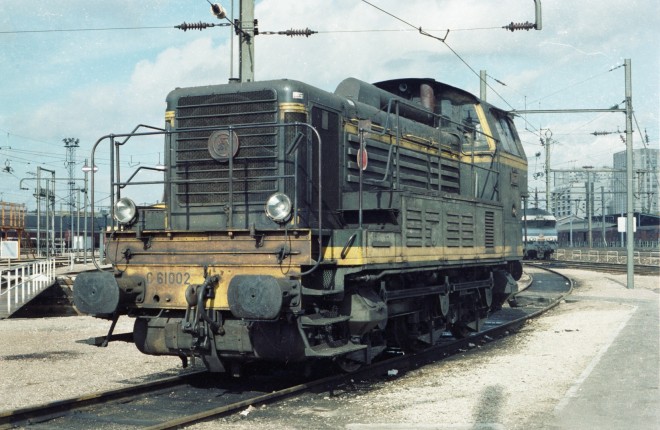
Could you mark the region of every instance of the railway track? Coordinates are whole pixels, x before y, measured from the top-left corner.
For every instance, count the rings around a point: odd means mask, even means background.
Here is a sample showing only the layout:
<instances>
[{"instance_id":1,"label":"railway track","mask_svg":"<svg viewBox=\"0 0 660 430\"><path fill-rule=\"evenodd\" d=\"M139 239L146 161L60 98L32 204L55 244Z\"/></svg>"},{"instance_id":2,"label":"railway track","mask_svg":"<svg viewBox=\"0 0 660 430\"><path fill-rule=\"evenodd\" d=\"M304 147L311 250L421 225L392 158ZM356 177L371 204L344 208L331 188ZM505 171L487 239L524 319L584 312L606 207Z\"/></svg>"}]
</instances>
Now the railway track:
<instances>
[{"instance_id":1,"label":"railway track","mask_svg":"<svg viewBox=\"0 0 660 430\"><path fill-rule=\"evenodd\" d=\"M130 428L165 429L178 428L238 412L250 406L276 402L288 397L321 388L339 388L351 384L353 380L366 380L383 377L393 368L400 373L431 363L460 351L495 340L515 331L528 320L554 307L572 290L572 283L562 276L543 267L527 266L526 271L531 277L531 283L501 310L492 314L482 331L463 339L455 339L448 335L442 337L436 346L411 355L391 351L384 359L350 374L332 374L305 376L300 367L273 374L263 372L245 373L251 375L240 379L201 372L160 380L123 389L97 393L47 404L0 413L0 429L28 426L32 429L55 428L79 429Z\"/></svg>"},{"instance_id":2,"label":"railway track","mask_svg":"<svg viewBox=\"0 0 660 430\"><path fill-rule=\"evenodd\" d=\"M627 264L609 263L603 263L582 261L560 260L544 260L542 261L526 262L525 264L532 266L552 268L575 268L585 270L589 270L608 273L627 273ZM660 275L660 266L634 264L634 274L639 275Z\"/></svg>"}]
</instances>

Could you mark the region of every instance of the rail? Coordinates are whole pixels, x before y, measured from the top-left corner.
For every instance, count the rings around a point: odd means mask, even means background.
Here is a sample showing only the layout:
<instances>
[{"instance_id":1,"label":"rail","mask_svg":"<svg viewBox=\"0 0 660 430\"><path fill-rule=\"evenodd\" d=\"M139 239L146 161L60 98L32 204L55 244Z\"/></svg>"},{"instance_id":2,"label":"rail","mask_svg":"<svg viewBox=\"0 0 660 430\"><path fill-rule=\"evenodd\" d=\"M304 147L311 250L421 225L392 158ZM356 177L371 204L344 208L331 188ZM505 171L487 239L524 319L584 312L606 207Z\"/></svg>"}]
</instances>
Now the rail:
<instances>
[{"instance_id":1,"label":"rail","mask_svg":"<svg viewBox=\"0 0 660 430\"><path fill-rule=\"evenodd\" d=\"M534 267L526 291L516 293L515 306L506 306L489 317L484 330L462 339L452 339L446 334L434 339L435 346L413 353L402 354L395 352L351 373L333 371L332 367L304 377L299 367L290 367L291 372L276 371L269 376L263 374L237 379L217 378L210 384L208 372L194 373L156 380L124 388L86 394L76 397L8 411L0 411L0 428L82 428L99 427L108 422L120 422L125 427L154 429L177 429L261 405L271 404L273 411L281 410L282 403L275 404L293 396L311 392L335 391L345 386L354 386L354 380L381 382L392 368L405 372L465 351L478 345L492 342L513 333L527 321L560 304L573 287L572 280L549 269ZM156 404L135 406L146 397L156 399ZM218 422L209 424L213 428L222 426ZM166 397L155 394L167 391ZM205 401L190 402L191 398Z\"/></svg>"},{"instance_id":2,"label":"rail","mask_svg":"<svg viewBox=\"0 0 660 430\"><path fill-rule=\"evenodd\" d=\"M598 263L623 264L627 264L627 252L625 251L602 249L604 250L594 249L558 249L554 257L558 260L574 261ZM660 265L660 251L633 251L633 258L634 264L656 266Z\"/></svg>"},{"instance_id":3,"label":"rail","mask_svg":"<svg viewBox=\"0 0 660 430\"><path fill-rule=\"evenodd\" d=\"M18 265L0 270L0 317L9 316L30 300L52 284L55 278L55 258L51 258L44 260L38 260L28 263Z\"/></svg>"}]
</instances>

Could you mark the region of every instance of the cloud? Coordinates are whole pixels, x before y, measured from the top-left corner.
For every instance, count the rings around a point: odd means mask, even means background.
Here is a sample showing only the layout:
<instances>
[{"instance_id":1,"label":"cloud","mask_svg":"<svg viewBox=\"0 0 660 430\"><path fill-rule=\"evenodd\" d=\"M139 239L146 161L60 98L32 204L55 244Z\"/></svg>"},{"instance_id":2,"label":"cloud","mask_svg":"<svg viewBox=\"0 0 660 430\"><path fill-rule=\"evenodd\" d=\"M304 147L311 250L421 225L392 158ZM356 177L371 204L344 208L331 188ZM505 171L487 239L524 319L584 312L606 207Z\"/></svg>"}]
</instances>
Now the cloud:
<instances>
[{"instance_id":1,"label":"cloud","mask_svg":"<svg viewBox=\"0 0 660 430\"><path fill-rule=\"evenodd\" d=\"M256 80L285 78L298 79L332 92L339 82L350 75L369 82L404 77L430 77L478 94L478 70L484 70L507 86L489 80L488 100L504 108L608 107L623 100L623 70L607 71L625 58L633 58L633 103L642 129L648 128L652 141L658 142L658 80L657 29L660 24L657 1L650 0L586 2L543 2L543 31L510 32L498 28L512 22L534 21L533 1L445 0L441 2L380 0L371 2L389 14L358 0L263 0L257 2L255 13L261 32L308 28L320 32L307 38L262 34L256 37ZM0 129L52 143L38 146L50 163L56 159L59 171L64 154L61 138L80 137L79 159L102 134L127 132L140 123L162 126L166 94L176 87L225 84L229 77L230 51L228 27L202 31L152 30L0 36L7 49L0 52L0 94L8 101L0 111ZM155 26L213 20L205 2L156 0L145 2L120 1L99 3L79 0L35 6L15 0L7 0L7 13L0 17L0 29ZM566 166L574 159L586 160L595 165L605 162L618 147L616 136L596 138L588 133L598 129L615 129L623 123L622 114L579 117L535 116L518 125L535 129L535 133L522 133L532 155L538 148L538 128L551 128L559 140L553 160ZM450 28L446 43L419 34L418 26L442 38ZM135 153L157 155L161 144L138 148Z\"/></svg>"},{"instance_id":2,"label":"cloud","mask_svg":"<svg viewBox=\"0 0 660 430\"><path fill-rule=\"evenodd\" d=\"M145 90L151 93L168 91L177 87L206 85L214 83L227 83L229 76L230 49L227 43L215 45L210 37L200 37L181 47L168 48L159 54L155 60L143 60L137 63L131 77L131 88Z\"/></svg>"}]
</instances>

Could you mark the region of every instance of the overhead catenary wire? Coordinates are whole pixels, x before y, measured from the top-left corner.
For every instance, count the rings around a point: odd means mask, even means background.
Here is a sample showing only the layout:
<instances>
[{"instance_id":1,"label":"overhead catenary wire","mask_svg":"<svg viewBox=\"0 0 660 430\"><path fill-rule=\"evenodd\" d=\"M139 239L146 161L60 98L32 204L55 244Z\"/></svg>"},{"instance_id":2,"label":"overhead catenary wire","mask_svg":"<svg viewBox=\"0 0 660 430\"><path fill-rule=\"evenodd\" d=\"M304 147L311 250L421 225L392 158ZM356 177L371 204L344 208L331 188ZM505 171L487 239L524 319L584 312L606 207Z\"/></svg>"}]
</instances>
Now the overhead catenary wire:
<instances>
[{"instance_id":1,"label":"overhead catenary wire","mask_svg":"<svg viewBox=\"0 0 660 430\"><path fill-rule=\"evenodd\" d=\"M553 92L546 95L542 96L537 99L530 102L530 104L533 104L550 97L570 89L577 86L585 83L602 76L612 71L617 69L619 67L615 67L609 69L606 71L598 73L579 81L575 82Z\"/></svg>"},{"instance_id":2,"label":"overhead catenary wire","mask_svg":"<svg viewBox=\"0 0 660 430\"><path fill-rule=\"evenodd\" d=\"M373 4L366 0L360 0L364 3L380 11L412 28L418 30L420 34L434 38L440 41L466 66L473 74L481 79L480 74L455 50L447 43L448 29L444 38L434 36L423 30L421 26L418 27L407 21L384 9ZM617 65L604 72L590 77L579 82L573 84L566 88L557 91L538 99L537 102L574 86L578 85L615 70L624 66L622 65ZM485 85L512 110L515 110L513 106L496 90L486 81ZM532 129L531 131L540 136L539 132L534 125L529 122L525 117L521 117L524 122ZM495 81L501 84L506 85L498 80Z\"/></svg>"},{"instance_id":3,"label":"overhead catenary wire","mask_svg":"<svg viewBox=\"0 0 660 430\"><path fill-rule=\"evenodd\" d=\"M376 9L389 16L408 27L403 29L347 29L319 30L315 32L321 34L356 33L414 32L419 32L422 34L433 37L442 41L448 49L476 75L478 75L477 71L454 49L449 45L447 41L429 34L431 32L437 32L441 31L448 32L490 30L501 30L501 26L447 29L423 29L404 19L367 0L362 0L362 2ZM71 28L65 29L32 29L0 31L0 34L43 33L72 32L85 32L89 31L93 32L104 31L126 31L160 29L172 29L173 26L118 26L112 27ZM598 77L608 72L603 72L602 72L541 97L539 101ZM488 88L508 106L512 105L489 83L487 83ZM612 71L624 66L622 65L616 65L607 71ZM277 32L263 32L260 34L269 34ZM535 130L537 127L530 125ZM521 118L526 122L526 118ZM206 1L212 5L210 1Z\"/></svg>"},{"instance_id":4,"label":"overhead catenary wire","mask_svg":"<svg viewBox=\"0 0 660 430\"><path fill-rule=\"evenodd\" d=\"M428 31L424 31L421 26L418 27L403 19L373 4L366 0L360 0L363 2L405 24L408 26L413 28L421 34L435 39L443 43L477 78L481 79L480 74L455 50L448 44L446 40L449 34L450 30L446 30L445 37L443 38L431 35ZM516 109L492 86L486 81L484 84L512 110ZM526 117L520 117L532 130L534 132L540 137L540 133L533 124L528 121ZM493 28L501 29L501 27L495 27ZM499 80L498 83L502 84Z\"/></svg>"},{"instance_id":5,"label":"overhead catenary wire","mask_svg":"<svg viewBox=\"0 0 660 430\"><path fill-rule=\"evenodd\" d=\"M639 133L642 143L645 149L649 148L648 147L647 136L645 138L645 134L642 133L641 129L637 120L637 118L634 111L633 111L632 115Z\"/></svg>"},{"instance_id":6,"label":"overhead catenary wire","mask_svg":"<svg viewBox=\"0 0 660 430\"><path fill-rule=\"evenodd\" d=\"M0 160L5 159L9 162L23 166L27 169L33 166L46 166L54 168L61 167L63 163L66 163L66 158L59 153L47 153L49 157L48 161L35 161L35 156L44 156L44 152L22 150L15 148L4 148L0 147ZM96 160L96 166L109 166L109 160L104 158L100 158ZM82 157L76 157L75 166L82 166L85 161ZM128 165L128 161L123 161L121 165ZM26 158L26 157L34 156L30 158Z\"/></svg>"},{"instance_id":7,"label":"overhead catenary wire","mask_svg":"<svg viewBox=\"0 0 660 430\"><path fill-rule=\"evenodd\" d=\"M373 4L366 0L360 0L363 2L407 25L418 30L421 34L435 39L440 41L477 77L480 78L480 74L455 50L448 44L446 40L449 33L449 29L445 34L444 38L431 35L428 31L424 31L421 26L416 26L405 20L389 12L384 9ZM487 87L503 101L510 109L514 110L514 107L494 88L487 82L486 83ZM525 118L522 119L527 122Z\"/></svg>"},{"instance_id":8,"label":"overhead catenary wire","mask_svg":"<svg viewBox=\"0 0 660 430\"><path fill-rule=\"evenodd\" d=\"M402 32L419 32L419 29L408 29L405 28L401 29L378 29L336 30L318 30L317 32L320 34L351 33L369 33ZM500 27L474 27L476 28L438 29L428 29L424 31L431 32L450 32L475 31L491 30L496 29L500 29Z\"/></svg>"},{"instance_id":9,"label":"overhead catenary wire","mask_svg":"<svg viewBox=\"0 0 660 430\"><path fill-rule=\"evenodd\" d=\"M441 30L437 29L426 30L421 27L418 27L407 21L366 0L361 0L365 3L375 8L410 27L412 29L391 29L329 30L313 31L309 29L301 30L271 31L263 31L258 34L271 35L285 35L289 36L300 35L308 37L312 34L353 33L366 33L389 32L415 31L421 34L443 42L451 52L473 72L477 77L479 73L466 62L452 47L447 44L446 39L450 32L463 31L469 31L501 29L501 26L469 28L449 29L445 29ZM218 12L212 12L217 15L219 19L224 19L228 22L220 24L194 23L185 23L173 26L151 26L117 27L85 28L29 30L20 30L0 31L0 34L40 33L67 32L108 31L163 29L168 29L177 28L185 31L190 30L201 30L210 27L223 26L233 26L237 32L242 32L242 29L229 19L223 11ZM487 86L502 100L513 110L513 106L487 82ZM445 31L445 37L437 37L430 32ZM206 1L213 9L215 4L208 0Z\"/></svg>"},{"instance_id":10,"label":"overhead catenary wire","mask_svg":"<svg viewBox=\"0 0 660 430\"><path fill-rule=\"evenodd\" d=\"M87 32L106 31L124 31L160 29L170 29L174 28L183 29L184 24L190 30L197 29L198 23L184 23L182 24L167 26L148 26L126 27L87 28L55 29L6 30L0 31L0 34L18 34L41 33ZM375 33L398 32L420 32L417 29L348 29L346 30L318 30L314 33L323 34L356 33ZM499 29L502 27L475 27L475 28L429 29L424 31L431 32L446 32L481 31ZM230 23L221 23L219 24L206 24L206 27L226 27L234 25ZM260 35L278 34L282 32L268 31L260 31Z\"/></svg>"},{"instance_id":11,"label":"overhead catenary wire","mask_svg":"<svg viewBox=\"0 0 660 430\"><path fill-rule=\"evenodd\" d=\"M156 29L168 29L175 28L175 26L137 26L135 27L113 27L91 28L80 28L62 29L18 30L6 30L0 31L0 34L13 34L36 33L54 33L77 32L111 31L137 30Z\"/></svg>"}]
</instances>

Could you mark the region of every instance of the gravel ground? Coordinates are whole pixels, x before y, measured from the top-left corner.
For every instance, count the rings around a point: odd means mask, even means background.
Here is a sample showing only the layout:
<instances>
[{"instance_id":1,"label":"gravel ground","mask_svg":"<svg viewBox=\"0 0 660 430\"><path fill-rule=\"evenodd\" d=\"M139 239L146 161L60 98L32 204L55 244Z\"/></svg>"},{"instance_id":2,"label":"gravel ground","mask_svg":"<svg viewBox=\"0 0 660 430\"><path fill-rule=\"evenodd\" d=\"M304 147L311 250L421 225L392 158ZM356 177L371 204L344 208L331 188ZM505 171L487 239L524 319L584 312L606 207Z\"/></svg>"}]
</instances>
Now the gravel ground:
<instances>
[{"instance_id":1,"label":"gravel ground","mask_svg":"<svg viewBox=\"0 0 660 430\"><path fill-rule=\"evenodd\" d=\"M74 397L98 391L124 387L153 378L154 372L163 377L178 375L182 370L181 361L176 357L155 357L141 354L132 343L112 342L105 348L95 347L84 342L91 337L106 335L110 321L101 320L86 316L75 316L37 319L12 319L0 320L0 411ZM133 320L121 317L114 333L132 332Z\"/></svg>"},{"instance_id":2,"label":"gravel ground","mask_svg":"<svg viewBox=\"0 0 660 430\"><path fill-rule=\"evenodd\" d=\"M302 399L293 399L279 405L259 407L214 422L198 424L194 429L329 429L342 428L355 430L407 428L432 429L448 428L455 429L518 429L541 428L551 420L557 405L600 349L611 341L617 329L629 319L635 308L629 299L658 304L660 285L658 277L635 277L635 290L625 289L626 275L613 275L574 270L562 270L577 282L574 297L544 316L529 323L517 334L494 344L476 348L454 357L377 383L356 383L355 387L333 393L311 394ZM119 388L157 377L177 375L184 371L177 357L154 357L140 354L132 343L113 342L106 348L99 348L80 342L91 337L104 335L110 323L87 316L36 319L0 320L0 411L43 403L113 388ZM121 318L114 333L131 332L132 319Z\"/></svg>"}]
</instances>

